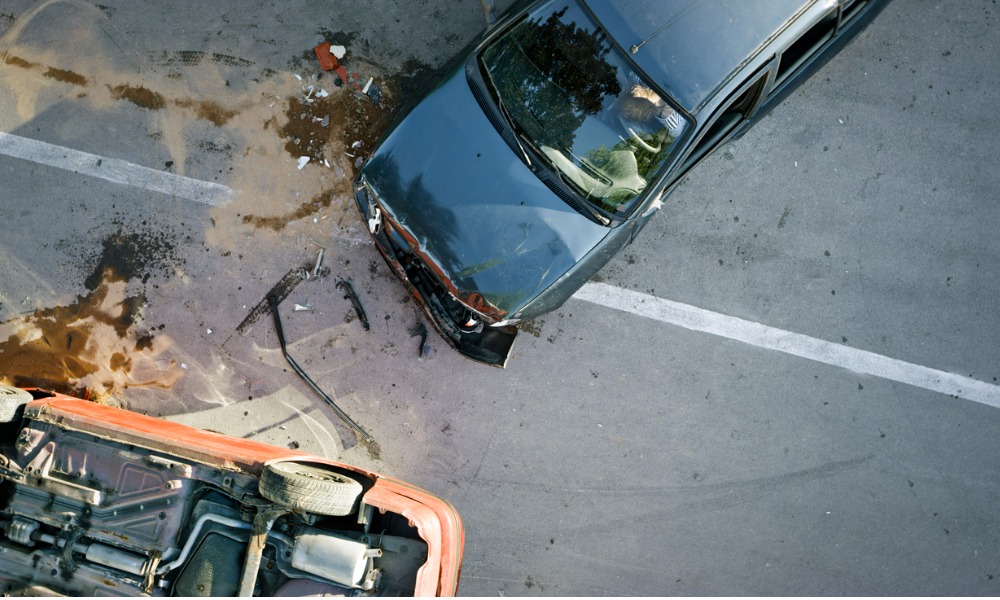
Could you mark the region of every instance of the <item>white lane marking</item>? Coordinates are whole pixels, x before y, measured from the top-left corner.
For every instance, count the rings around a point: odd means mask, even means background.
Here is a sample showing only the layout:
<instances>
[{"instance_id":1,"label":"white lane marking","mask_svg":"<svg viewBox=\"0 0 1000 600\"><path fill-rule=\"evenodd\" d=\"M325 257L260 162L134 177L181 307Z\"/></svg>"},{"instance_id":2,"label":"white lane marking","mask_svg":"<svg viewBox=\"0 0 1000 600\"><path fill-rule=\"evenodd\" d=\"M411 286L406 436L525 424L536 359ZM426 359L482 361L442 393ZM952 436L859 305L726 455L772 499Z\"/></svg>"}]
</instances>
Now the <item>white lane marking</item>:
<instances>
[{"instance_id":1,"label":"white lane marking","mask_svg":"<svg viewBox=\"0 0 1000 600\"><path fill-rule=\"evenodd\" d=\"M0 132L0 154L9 156L117 183L136 187L214 206L225 204L232 198L233 190L224 185L198 180L134 164L123 160L96 155L7 133Z\"/></svg>"},{"instance_id":2,"label":"white lane marking","mask_svg":"<svg viewBox=\"0 0 1000 600\"><path fill-rule=\"evenodd\" d=\"M615 287L607 284L590 282L574 294L574 298L693 330L711 334L866 374L962 398L1000 409L1000 387L974 379L890 358L870 352L794 333L645 294Z\"/></svg>"}]
</instances>

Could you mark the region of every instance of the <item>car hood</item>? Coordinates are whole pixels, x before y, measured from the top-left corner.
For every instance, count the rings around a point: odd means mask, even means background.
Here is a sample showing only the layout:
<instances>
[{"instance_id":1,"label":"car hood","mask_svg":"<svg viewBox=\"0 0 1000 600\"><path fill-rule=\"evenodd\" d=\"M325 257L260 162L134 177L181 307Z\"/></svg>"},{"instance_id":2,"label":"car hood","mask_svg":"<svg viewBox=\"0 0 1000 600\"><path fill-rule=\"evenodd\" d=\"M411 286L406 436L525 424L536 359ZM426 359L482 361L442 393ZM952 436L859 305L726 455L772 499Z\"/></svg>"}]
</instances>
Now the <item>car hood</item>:
<instances>
[{"instance_id":1,"label":"car hood","mask_svg":"<svg viewBox=\"0 0 1000 600\"><path fill-rule=\"evenodd\" d=\"M445 282L465 303L480 307L479 296L492 306L493 317L511 316L585 257L608 233L609 229L589 220L560 199L532 172L497 132L474 97L463 67L450 76L408 114L382 143L365 166L362 174L394 226L402 230L406 243L439 273L450 280Z\"/></svg>"}]
</instances>

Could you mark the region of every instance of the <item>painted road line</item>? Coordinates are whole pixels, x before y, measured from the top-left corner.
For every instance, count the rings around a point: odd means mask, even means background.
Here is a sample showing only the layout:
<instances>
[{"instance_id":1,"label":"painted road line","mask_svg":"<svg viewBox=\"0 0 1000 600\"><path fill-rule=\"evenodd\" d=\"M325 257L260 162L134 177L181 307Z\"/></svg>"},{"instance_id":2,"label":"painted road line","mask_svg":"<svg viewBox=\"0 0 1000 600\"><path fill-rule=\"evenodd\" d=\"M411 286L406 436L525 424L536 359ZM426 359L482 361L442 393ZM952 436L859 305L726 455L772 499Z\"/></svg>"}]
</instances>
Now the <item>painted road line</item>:
<instances>
[{"instance_id":1,"label":"painted road line","mask_svg":"<svg viewBox=\"0 0 1000 600\"><path fill-rule=\"evenodd\" d=\"M123 160L96 155L6 133L0 131L0 154L9 156L117 183L140 188L218 207L232 199L233 189L223 185L190 178L134 164Z\"/></svg>"},{"instance_id":2,"label":"painted road line","mask_svg":"<svg viewBox=\"0 0 1000 600\"><path fill-rule=\"evenodd\" d=\"M693 330L711 334L862 373L962 398L1000 409L1000 387L974 379L906 362L865 351L721 314L641 293L619 288L607 284L591 282L585 285L574 294L574 298Z\"/></svg>"}]
</instances>

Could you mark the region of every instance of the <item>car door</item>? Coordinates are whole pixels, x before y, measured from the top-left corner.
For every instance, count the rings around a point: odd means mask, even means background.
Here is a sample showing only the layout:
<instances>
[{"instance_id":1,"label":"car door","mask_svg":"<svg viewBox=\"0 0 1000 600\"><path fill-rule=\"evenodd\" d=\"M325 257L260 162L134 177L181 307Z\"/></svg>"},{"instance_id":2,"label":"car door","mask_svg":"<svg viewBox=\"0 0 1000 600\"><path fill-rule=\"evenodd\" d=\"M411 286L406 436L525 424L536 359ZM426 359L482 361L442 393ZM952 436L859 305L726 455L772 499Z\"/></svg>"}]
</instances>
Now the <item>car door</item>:
<instances>
[{"instance_id":1,"label":"car door","mask_svg":"<svg viewBox=\"0 0 1000 600\"><path fill-rule=\"evenodd\" d=\"M759 108L755 119L763 117L828 61L849 41L862 30L888 4L888 0L837 0L827 10L803 24L798 35L778 50L774 81Z\"/></svg>"},{"instance_id":2,"label":"car door","mask_svg":"<svg viewBox=\"0 0 1000 600\"><path fill-rule=\"evenodd\" d=\"M769 65L760 69L733 93L712 116L698 139L689 150L682 164L680 171L686 173L726 142L743 134L751 123L769 80L772 71Z\"/></svg>"},{"instance_id":3,"label":"car door","mask_svg":"<svg viewBox=\"0 0 1000 600\"><path fill-rule=\"evenodd\" d=\"M752 123L757 108L760 103L771 76L772 69L770 64L757 71L735 90L712 116L680 163L652 194L653 199L638 218L633 228L632 239L642 230L661 205L661 199L671 191L695 165L699 163L726 142L742 134Z\"/></svg>"}]
</instances>

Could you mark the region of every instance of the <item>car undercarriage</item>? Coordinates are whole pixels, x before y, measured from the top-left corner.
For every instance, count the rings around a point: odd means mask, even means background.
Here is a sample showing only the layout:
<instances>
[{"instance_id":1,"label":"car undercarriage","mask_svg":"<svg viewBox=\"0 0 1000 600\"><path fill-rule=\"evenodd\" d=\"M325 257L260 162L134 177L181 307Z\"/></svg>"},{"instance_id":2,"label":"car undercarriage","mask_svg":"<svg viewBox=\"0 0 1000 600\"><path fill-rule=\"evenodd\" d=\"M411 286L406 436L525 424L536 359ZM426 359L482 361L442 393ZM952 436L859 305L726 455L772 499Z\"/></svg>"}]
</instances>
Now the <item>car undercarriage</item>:
<instances>
[{"instance_id":1,"label":"car undercarriage","mask_svg":"<svg viewBox=\"0 0 1000 600\"><path fill-rule=\"evenodd\" d=\"M168 451L126 436L111 440L106 429L92 429L69 423L43 405L28 404L24 417L3 425L3 449L0 461L0 580L7 595L149 595L158 596L413 595L418 571L426 562L429 549L407 517L367 505L361 496L374 482L321 465L287 461L265 464L260 475L235 466L201 461L196 452Z\"/></svg>"}]
</instances>

